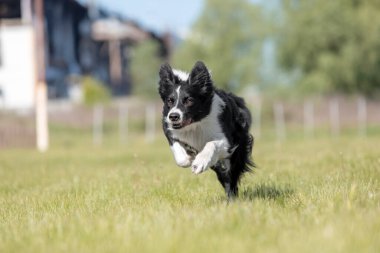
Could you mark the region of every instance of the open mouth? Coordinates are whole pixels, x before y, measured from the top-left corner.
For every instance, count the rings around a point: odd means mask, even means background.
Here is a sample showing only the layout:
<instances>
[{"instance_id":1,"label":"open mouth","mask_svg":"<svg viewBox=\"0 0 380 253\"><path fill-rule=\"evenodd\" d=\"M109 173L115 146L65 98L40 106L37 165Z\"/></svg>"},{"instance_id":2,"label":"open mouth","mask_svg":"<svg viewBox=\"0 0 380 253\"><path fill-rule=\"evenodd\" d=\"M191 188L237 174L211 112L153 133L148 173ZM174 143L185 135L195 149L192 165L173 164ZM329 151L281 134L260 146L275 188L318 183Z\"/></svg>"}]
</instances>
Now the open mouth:
<instances>
[{"instance_id":1,"label":"open mouth","mask_svg":"<svg viewBox=\"0 0 380 253\"><path fill-rule=\"evenodd\" d=\"M182 124L180 123L173 123L172 126L174 129L180 129L182 126Z\"/></svg>"},{"instance_id":2,"label":"open mouth","mask_svg":"<svg viewBox=\"0 0 380 253\"><path fill-rule=\"evenodd\" d=\"M188 120L185 120L179 123L172 123L172 128L175 129L179 129L184 127L192 123L192 120L190 119L186 119Z\"/></svg>"}]
</instances>

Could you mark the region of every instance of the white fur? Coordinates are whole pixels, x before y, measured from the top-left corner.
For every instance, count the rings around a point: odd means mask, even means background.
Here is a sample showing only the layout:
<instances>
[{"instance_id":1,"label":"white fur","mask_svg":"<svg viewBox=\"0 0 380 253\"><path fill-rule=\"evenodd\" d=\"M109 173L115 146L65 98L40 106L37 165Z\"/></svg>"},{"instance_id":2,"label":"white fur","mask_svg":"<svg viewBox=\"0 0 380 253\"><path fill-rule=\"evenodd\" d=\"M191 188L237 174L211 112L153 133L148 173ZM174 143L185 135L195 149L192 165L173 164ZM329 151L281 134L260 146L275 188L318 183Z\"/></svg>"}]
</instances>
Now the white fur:
<instances>
[{"instance_id":1,"label":"white fur","mask_svg":"<svg viewBox=\"0 0 380 253\"><path fill-rule=\"evenodd\" d=\"M208 168L214 165L221 159L223 159L229 156L228 147L229 146L225 139L220 140L212 141L206 143L205 147L203 149L195 158L195 159L192 164L192 170L195 174L199 174L206 170Z\"/></svg>"},{"instance_id":2,"label":"white fur","mask_svg":"<svg viewBox=\"0 0 380 253\"><path fill-rule=\"evenodd\" d=\"M220 160L224 159L230 156L229 150L230 146L227 139L224 134L218 120L218 117L222 109L225 105L225 102L216 94L214 94L210 113L205 118L198 122L193 123L180 129L173 129L172 132L173 138L178 139L188 144L198 150L199 152L192 163L192 169L194 173L198 174L204 171L208 168L216 164Z\"/></svg>"},{"instance_id":3,"label":"white fur","mask_svg":"<svg viewBox=\"0 0 380 253\"><path fill-rule=\"evenodd\" d=\"M183 81L187 81L189 78L189 73L185 72L181 70L173 69L173 73L180 79ZM212 74L210 70L209 73L209 74L211 78Z\"/></svg>"},{"instance_id":4,"label":"white fur","mask_svg":"<svg viewBox=\"0 0 380 253\"><path fill-rule=\"evenodd\" d=\"M180 90L181 86L180 86L176 89L177 95L177 100L175 105L169 112L166 118L166 122L170 124L171 123L171 119L170 121L169 116L170 114L175 112L179 114L180 116L180 118L178 122L182 122L183 116L183 112L179 109L178 108L179 99L180 95Z\"/></svg>"},{"instance_id":5,"label":"white fur","mask_svg":"<svg viewBox=\"0 0 380 253\"><path fill-rule=\"evenodd\" d=\"M189 167L191 164L191 157L187 154L185 149L177 142L174 142L171 148L172 151L176 162L178 166L183 167Z\"/></svg>"},{"instance_id":6,"label":"white fur","mask_svg":"<svg viewBox=\"0 0 380 253\"><path fill-rule=\"evenodd\" d=\"M180 79L183 81L187 81L189 76L189 74L183 71L175 69L173 69L173 71L174 75L175 75Z\"/></svg>"}]
</instances>

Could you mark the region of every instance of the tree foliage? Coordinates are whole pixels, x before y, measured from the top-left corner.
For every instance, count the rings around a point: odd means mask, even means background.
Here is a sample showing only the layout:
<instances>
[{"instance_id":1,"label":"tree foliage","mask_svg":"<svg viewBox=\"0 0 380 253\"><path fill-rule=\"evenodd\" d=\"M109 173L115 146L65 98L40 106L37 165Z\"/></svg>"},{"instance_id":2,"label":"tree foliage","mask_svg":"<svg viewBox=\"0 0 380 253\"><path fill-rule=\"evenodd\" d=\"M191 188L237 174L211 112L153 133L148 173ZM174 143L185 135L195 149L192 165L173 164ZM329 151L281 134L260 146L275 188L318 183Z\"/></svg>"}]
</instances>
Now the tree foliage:
<instances>
[{"instance_id":1,"label":"tree foliage","mask_svg":"<svg viewBox=\"0 0 380 253\"><path fill-rule=\"evenodd\" d=\"M287 69L294 69L301 70L302 76L299 83L306 90L330 92L344 92L348 93L359 92L372 95L375 90L379 91L380 85L380 2L376 0L305 0L301 1L289 0L284 2L285 23L281 28L281 34L279 42L279 58L281 65Z\"/></svg>"},{"instance_id":2,"label":"tree foliage","mask_svg":"<svg viewBox=\"0 0 380 253\"><path fill-rule=\"evenodd\" d=\"M224 1L212 0L206 0L204 8L200 16L192 28L190 35L175 53L173 61L175 66L184 69L190 69L197 60L204 61L213 74L213 79L218 87L227 88L230 90L236 90L247 84L251 83L256 79L257 60L261 39L259 26L260 14L257 8L247 0L228 0Z\"/></svg>"},{"instance_id":3,"label":"tree foliage","mask_svg":"<svg viewBox=\"0 0 380 253\"><path fill-rule=\"evenodd\" d=\"M132 53L131 68L131 73L134 85L132 93L147 98L152 98L157 97L158 72L161 62L160 58L158 56L158 46L156 42L147 40L138 45L134 48Z\"/></svg>"},{"instance_id":4,"label":"tree foliage","mask_svg":"<svg viewBox=\"0 0 380 253\"><path fill-rule=\"evenodd\" d=\"M110 92L101 81L98 80L91 76L84 76L82 80L83 88L83 100L85 104L90 106L98 104L102 104L106 103L110 100L111 96Z\"/></svg>"}]
</instances>

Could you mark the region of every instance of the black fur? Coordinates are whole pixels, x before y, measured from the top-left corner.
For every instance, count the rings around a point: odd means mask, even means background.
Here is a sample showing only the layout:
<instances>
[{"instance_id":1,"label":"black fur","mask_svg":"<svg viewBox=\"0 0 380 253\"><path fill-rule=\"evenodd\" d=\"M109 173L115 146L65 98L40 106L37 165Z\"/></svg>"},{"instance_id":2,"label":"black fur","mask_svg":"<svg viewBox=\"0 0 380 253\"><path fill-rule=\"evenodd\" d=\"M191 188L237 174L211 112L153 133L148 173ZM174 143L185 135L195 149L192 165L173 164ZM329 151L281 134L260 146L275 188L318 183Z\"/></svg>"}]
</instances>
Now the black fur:
<instances>
[{"instance_id":1,"label":"black fur","mask_svg":"<svg viewBox=\"0 0 380 253\"><path fill-rule=\"evenodd\" d=\"M225 104L218 115L217 122L214 124L219 124L225 137L230 145L229 157L219 161L210 168L216 172L218 179L224 188L229 199L238 196L238 187L239 181L243 173L251 171L254 164L251 159L251 155L253 144L253 137L249 132L251 124L251 115L243 99L233 94L214 88L210 74L205 65L201 62L197 62L185 81L175 74L169 64L162 65L159 74L160 78L159 87L159 93L164 103L163 110L163 121L162 121L164 133L167 138L170 145L172 146L174 142L178 142L186 151L188 155L192 157L193 161L195 156L201 151L182 140L174 138L168 124L165 119L175 103L176 107L183 113L182 118L182 123L177 127L181 128L204 119L210 112L212 106L213 96L218 95ZM230 169L226 172L227 160L231 164ZM176 92L179 86L181 90L180 94ZM191 104L185 99L191 98Z\"/></svg>"},{"instance_id":2,"label":"black fur","mask_svg":"<svg viewBox=\"0 0 380 253\"><path fill-rule=\"evenodd\" d=\"M222 113L219 116L219 121L224 133L228 139L229 143L233 143L232 147L237 146L230 159L231 163L231 168L228 174L223 173L223 169L220 164L218 164L212 168L216 173L219 181L225 189L226 193L229 198L238 196L238 186L241 176L246 172L252 172L251 168L255 166L251 159L251 155L254 142L254 138L249 132L252 120L251 119L251 115L243 99L231 93L227 93L222 90L216 90L216 93L226 102L226 106Z\"/></svg>"},{"instance_id":3,"label":"black fur","mask_svg":"<svg viewBox=\"0 0 380 253\"><path fill-rule=\"evenodd\" d=\"M163 115L166 115L172 107L167 103L168 99L181 100L191 97L194 99L190 111L183 103L179 103L178 108L185 112L184 117L191 120L193 122L199 121L208 115L210 111L213 93L213 88L211 78L206 67L202 62L198 62L190 73L189 80L185 81L179 79L178 76L174 75L172 69L168 63L162 65L159 73L160 77L159 88L159 94L164 102ZM185 87L184 92L181 92L181 97L177 97L176 89L180 86Z\"/></svg>"}]
</instances>

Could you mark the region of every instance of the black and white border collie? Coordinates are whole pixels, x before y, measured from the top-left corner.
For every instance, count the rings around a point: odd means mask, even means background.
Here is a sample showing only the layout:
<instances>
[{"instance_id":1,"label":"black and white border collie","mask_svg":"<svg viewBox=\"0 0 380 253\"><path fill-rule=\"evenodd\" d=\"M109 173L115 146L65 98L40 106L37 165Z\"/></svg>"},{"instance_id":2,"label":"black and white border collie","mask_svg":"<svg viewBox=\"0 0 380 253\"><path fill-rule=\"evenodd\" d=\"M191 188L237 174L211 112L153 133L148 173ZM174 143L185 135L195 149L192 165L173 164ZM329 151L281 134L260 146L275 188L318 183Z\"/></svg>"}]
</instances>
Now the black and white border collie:
<instances>
[{"instance_id":1,"label":"black and white border collie","mask_svg":"<svg viewBox=\"0 0 380 253\"><path fill-rule=\"evenodd\" d=\"M238 183L243 173L250 171L254 165L250 157L253 145L253 138L249 131L251 123L251 115L243 99L232 94L215 88L209 71L203 62L198 61L189 74L172 68L169 64L163 64L160 69L159 93L164 103L163 110L163 129L175 158L177 165L183 167L191 167L193 173L199 174L210 168L216 172L219 181L224 188L228 199L238 196Z\"/></svg>"}]
</instances>

